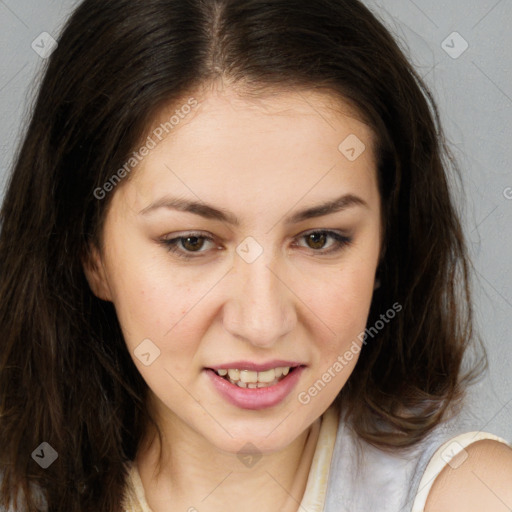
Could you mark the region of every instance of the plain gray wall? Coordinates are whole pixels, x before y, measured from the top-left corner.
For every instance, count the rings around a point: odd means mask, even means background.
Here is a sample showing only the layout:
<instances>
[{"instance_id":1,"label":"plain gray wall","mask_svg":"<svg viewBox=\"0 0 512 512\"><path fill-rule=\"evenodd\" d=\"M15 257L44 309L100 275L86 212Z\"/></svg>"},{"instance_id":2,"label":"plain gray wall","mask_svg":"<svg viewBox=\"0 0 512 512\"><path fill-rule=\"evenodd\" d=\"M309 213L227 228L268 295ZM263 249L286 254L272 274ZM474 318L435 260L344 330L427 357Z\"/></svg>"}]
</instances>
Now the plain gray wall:
<instances>
[{"instance_id":1,"label":"plain gray wall","mask_svg":"<svg viewBox=\"0 0 512 512\"><path fill-rule=\"evenodd\" d=\"M409 0L366 0L366 4L386 23L431 89L438 103L448 140L463 172L466 200L460 205L464 212L464 224L477 274L475 285L475 307L478 326L488 350L490 371L483 381L471 389L469 417L477 429L491 432L512 441L512 381L511 377L512 279L511 270L512 248L512 52L512 0L439 0L424 2ZM31 48L34 41L42 47L40 33L47 32L57 40L61 26L78 1L68 0L0 0L0 113L0 191L3 197L5 181L19 138L25 127L30 105L29 99L38 82L44 60Z\"/></svg>"}]
</instances>

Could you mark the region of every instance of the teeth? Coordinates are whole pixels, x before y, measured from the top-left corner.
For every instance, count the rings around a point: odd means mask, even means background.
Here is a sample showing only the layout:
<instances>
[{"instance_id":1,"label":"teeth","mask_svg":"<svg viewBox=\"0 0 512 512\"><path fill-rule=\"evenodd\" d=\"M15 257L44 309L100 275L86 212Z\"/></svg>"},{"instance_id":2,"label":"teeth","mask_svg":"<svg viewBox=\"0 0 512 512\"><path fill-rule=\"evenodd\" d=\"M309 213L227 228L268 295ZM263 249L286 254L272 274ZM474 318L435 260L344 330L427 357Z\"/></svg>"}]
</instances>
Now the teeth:
<instances>
[{"instance_id":1,"label":"teeth","mask_svg":"<svg viewBox=\"0 0 512 512\"><path fill-rule=\"evenodd\" d=\"M232 380L236 381L240 380L240 373L238 369L229 369L228 372L229 378Z\"/></svg>"},{"instance_id":2,"label":"teeth","mask_svg":"<svg viewBox=\"0 0 512 512\"><path fill-rule=\"evenodd\" d=\"M240 375L240 379L242 382L251 383L256 383L258 379L258 372L254 371L241 370Z\"/></svg>"},{"instance_id":3,"label":"teeth","mask_svg":"<svg viewBox=\"0 0 512 512\"><path fill-rule=\"evenodd\" d=\"M277 383L277 380L287 375L290 371L290 367L276 367L278 368L270 369L265 371L259 372L247 370L231 369L222 369L216 370L217 374L223 377L227 376L228 380L235 384L235 383L241 387L246 388L266 387L267 384L273 383Z\"/></svg>"},{"instance_id":4,"label":"teeth","mask_svg":"<svg viewBox=\"0 0 512 512\"><path fill-rule=\"evenodd\" d=\"M276 373L274 369L269 369L269 370L261 372L257 372L257 381L261 383L268 383L273 381L276 377Z\"/></svg>"}]
</instances>

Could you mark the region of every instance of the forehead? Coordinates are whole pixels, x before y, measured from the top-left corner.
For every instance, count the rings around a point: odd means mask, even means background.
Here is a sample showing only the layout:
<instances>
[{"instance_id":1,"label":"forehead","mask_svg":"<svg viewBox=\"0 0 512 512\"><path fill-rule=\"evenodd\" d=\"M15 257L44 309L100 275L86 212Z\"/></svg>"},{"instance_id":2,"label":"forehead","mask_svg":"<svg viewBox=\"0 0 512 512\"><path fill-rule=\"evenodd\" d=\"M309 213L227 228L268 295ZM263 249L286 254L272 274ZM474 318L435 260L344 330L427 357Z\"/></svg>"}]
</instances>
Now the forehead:
<instances>
[{"instance_id":1,"label":"forehead","mask_svg":"<svg viewBox=\"0 0 512 512\"><path fill-rule=\"evenodd\" d=\"M267 90L263 92L240 92L232 88L226 88L214 85L205 86L160 109L151 125L151 129L161 127L173 117L176 124L171 129L171 138L193 132L207 141L215 136L214 130L220 130L238 139L244 134L237 131L245 128L244 132L254 135L264 132L276 132L281 128L287 128L278 135L283 140L289 137L298 137L304 142L322 140L325 131L341 134L345 131L357 132L372 147L374 140L374 133L364 121L362 115L351 103L330 91L323 91L303 89ZM187 107L192 97L199 105L191 109ZM293 123L295 130L289 130Z\"/></svg>"},{"instance_id":2,"label":"forehead","mask_svg":"<svg viewBox=\"0 0 512 512\"><path fill-rule=\"evenodd\" d=\"M232 89L201 89L161 110L155 118L146 136L152 137L158 143L137 167L130 181L135 190L137 206L142 206L165 192L197 198L207 198L208 202L223 203L237 199L248 204L256 197L267 197L268 202L279 200L298 200L306 194L313 200L316 196L324 200L329 192L334 196L341 186L351 190L346 191L370 194L376 190L376 171L374 157L374 134L350 105L332 94L304 90L282 91L256 96L241 95ZM154 131L168 126L160 141ZM181 108L190 103L190 97L197 103L192 109ZM357 159L347 158L354 154L345 151L355 148ZM174 117L172 128L168 121Z\"/></svg>"}]
</instances>

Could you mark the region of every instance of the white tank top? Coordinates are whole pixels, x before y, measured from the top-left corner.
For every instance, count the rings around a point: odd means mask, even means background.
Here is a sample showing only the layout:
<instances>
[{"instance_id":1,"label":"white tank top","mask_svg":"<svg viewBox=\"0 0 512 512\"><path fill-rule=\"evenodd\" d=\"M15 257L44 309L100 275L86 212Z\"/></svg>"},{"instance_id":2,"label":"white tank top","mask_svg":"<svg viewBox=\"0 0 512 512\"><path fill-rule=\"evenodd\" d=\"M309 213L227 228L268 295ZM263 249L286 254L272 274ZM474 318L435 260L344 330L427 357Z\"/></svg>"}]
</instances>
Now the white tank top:
<instances>
[{"instance_id":1,"label":"white tank top","mask_svg":"<svg viewBox=\"0 0 512 512\"><path fill-rule=\"evenodd\" d=\"M314 450L313 457L304 494L299 509L311 512L367 512L374 509L383 512L423 512L428 494L436 477L451 458L468 445L482 439L492 439L506 444L512 448L512 444L498 436L482 431L464 431L458 417L437 427L422 441L406 452L387 453L361 441L345 421L337 403L333 403L314 424L306 443L305 450ZM146 501L143 486L135 463L127 462L129 474L124 496L120 497L123 512L152 512ZM42 508L46 509L46 503L36 486L33 490ZM7 511L0 508L0 512L20 512L11 506Z\"/></svg>"},{"instance_id":2,"label":"white tank top","mask_svg":"<svg viewBox=\"0 0 512 512\"><path fill-rule=\"evenodd\" d=\"M371 510L382 512L423 512L429 492L436 478L441 471L454 456L472 443L484 439L495 440L506 444L512 448L511 442L490 433L474 430L469 431L460 416L456 416L451 420L438 425L427 437L405 452L388 453L378 449L358 438L344 421L341 413L330 469L324 512L365 512Z\"/></svg>"},{"instance_id":3,"label":"white tank top","mask_svg":"<svg viewBox=\"0 0 512 512\"><path fill-rule=\"evenodd\" d=\"M483 439L490 439L505 443L512 448L511 443L496 435L475 430L461 433L461 425L458 417L437 427L422 441L406 452L387 453L372 446L358 438L345 421L337 403L333 403L324 413L308 438L305 449L315 449L303 498L298 509L310 512L366 512L373 509L382 512L423 512L428 494L436 477L453 456L473 442ZM152 512L146 501L143 486L135 464L129 463L129 478L123 503L123 512Z\"/></svg>"}]
</instances>

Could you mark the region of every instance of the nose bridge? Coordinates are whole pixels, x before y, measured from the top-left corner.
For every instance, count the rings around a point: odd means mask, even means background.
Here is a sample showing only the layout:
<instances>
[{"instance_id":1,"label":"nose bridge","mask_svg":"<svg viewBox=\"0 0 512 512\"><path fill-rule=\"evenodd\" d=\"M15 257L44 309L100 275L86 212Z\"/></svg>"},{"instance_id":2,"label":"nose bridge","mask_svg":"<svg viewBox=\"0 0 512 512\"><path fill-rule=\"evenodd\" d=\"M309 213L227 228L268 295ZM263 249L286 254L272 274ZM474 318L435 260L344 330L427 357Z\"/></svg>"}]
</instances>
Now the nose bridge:
<instances>
[{"instance_id":1,"label":"nose bridge","mask_svg":"<svg viewBox=\"0 0 512 512\"><path fill-rule=\"evenodd\" d=\"M293 307L293 302L290 297L290 292L283 282L278 269L283 268L276 263L278 259L270 248L260 249L261 253L252 261L246 255L257 250L254 243L247 253L239 252L242 256L236 256L234 272L234 278L236 282L226 308L224 321L226 329L236 336L244 339L257 346L270 346L292 328L294 318Z\"/></svg>"}]
</instances>

